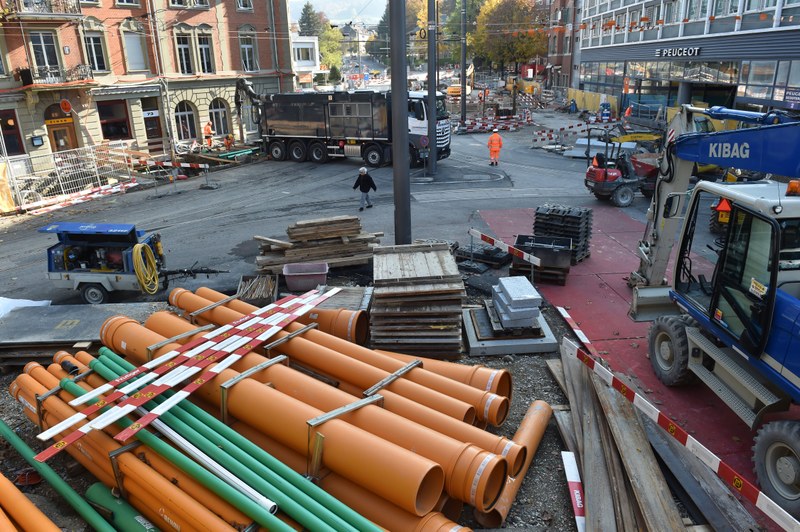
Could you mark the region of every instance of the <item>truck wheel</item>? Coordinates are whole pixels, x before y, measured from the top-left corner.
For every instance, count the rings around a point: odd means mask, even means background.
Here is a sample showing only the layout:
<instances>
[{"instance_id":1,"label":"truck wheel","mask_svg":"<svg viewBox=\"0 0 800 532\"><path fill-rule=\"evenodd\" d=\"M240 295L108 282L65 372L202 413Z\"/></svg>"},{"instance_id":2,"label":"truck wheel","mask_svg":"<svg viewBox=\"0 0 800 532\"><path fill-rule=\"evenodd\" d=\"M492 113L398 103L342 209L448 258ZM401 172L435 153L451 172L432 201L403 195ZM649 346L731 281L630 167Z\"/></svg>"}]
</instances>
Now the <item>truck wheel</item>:
<instances>
[{"instance_id":1,"label":"truck wheel","mask_svg":"<svg viewBox=\"0 0 800 532\"><path fill-rule=\"evenodd\" d=\"M615 206L624 208L629 206L633 202L634 196L634 191L630 186L625 185L619 187L615 189L611 196L611 201Z\"/></svg>"},{"instance_id":2,"label":"truck wheel","mask_svg":"<svg viewBox=\"0 0 800 532\"><path fill-rule=\"evenodd\" d=\"M380 146L376 145L369 145L365 150L363 154L363 159L369 166L374 167L379 167L383 164L384 160L383 151Z\"/></svg>"},{"instance_id":3,"label":"truck wheel","mask_svg":"<svg viewBox=\"0 0 800 532\"><path fill-rule=\"evenodd\" d=\"M310 161L321 164L328 161L328 154L326 146L320 142L316 142L311 144L308 150L308 156Z\"/></svg>"},{"instance_id":4,"label":"truck wheel","mask_svg":"<svg viewBox=\"0 0 800 532\"><path fill-rule=\"evenodd\" d=\"M88 283L82 285L81 290L82 299L83 299L85 303L94 305L106 303L108 301L109 295L108 291L100 284L96 283Z\"/></svg>"},{"instance_id":5,"label":"truck wheel","mask_svg":"<svg viewBox=\"0 0 800 532\"><path fill-rule=\"evenodd\" d=\"M759 430L754 440L753 454L754 468L758 482L763 492L771 499L795 517L800 515L800 424L796 421L775 421L762 426Z\"/></svg>"},{"instance_id":6,"label":"truck wheel","mask_svg":"<svg viewBox=\"0 0 800 532\"><path fill-rule=\"evenodd\" d=\"M286 156L286 149L284 143L281 141L274 141L269 144L268 150L272 159L278 161L283 161Z\"/></svg>"},{"instance_id":7,"label":"truck wheel","mask_svg":"<svg viewBox=\"0 0 800 532\"><path fill-rule=\"evenodd\" d=\"M657 378L667 386L676 386L688 384L694 382L695 376L688 368L689 350L685 328L694 324L693 320L687 316L661 316L655 320L650 329L648 341L650 361Z\"/></svg>"},{"instance_id":8,"label":"truck wheel","mask_svg":"<svg viewBox=\"0 0 800 532\"><path fill-rule=\"evenodd\" d=\"M301 141L294 141L289 145L289 149L288 151L290 159L295 162L303 162L306 160L307 152L305 144Z\"/></svg>"}]
</instances>

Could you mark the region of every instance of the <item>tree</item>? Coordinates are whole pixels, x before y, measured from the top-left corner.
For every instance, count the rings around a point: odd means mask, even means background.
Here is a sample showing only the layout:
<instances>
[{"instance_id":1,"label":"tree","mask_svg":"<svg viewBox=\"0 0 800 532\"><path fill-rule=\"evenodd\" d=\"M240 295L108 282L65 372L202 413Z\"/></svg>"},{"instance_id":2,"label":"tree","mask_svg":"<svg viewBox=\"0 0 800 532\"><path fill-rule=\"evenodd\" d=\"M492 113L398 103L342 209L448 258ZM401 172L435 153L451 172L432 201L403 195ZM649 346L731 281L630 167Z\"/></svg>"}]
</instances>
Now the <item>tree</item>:
<instances>
[{"instance_id":1,"label":"tree","mask_svg":"<svg viewBox=\"0 0 800 532\"><path fill-rule=\"evenodd\" d=\"M385 10L381 19L377 26L375 38L368 41L366 45L367 49L367 53L380 59L388 65L390 58L390 52L389 47L393 46L390 41L390 5L388 1ZM424 12L427 18L427 0L406 0L405 38L404 47L409 40L409 35L418 31L420 13ZM426 23L423 27L427 27Z\"/></svg>"},{"instance_id":2,"label":"tree","mask_svg":"<svg viewBox=\"0 0 800 532\"><path fill-rule=\"evenodd\" d=\"M452 62L460 62L461 42L460 43L461 31L461 8L463 0L455 0L451 11L446 11L447 14L442 33L443 52L439 57L449 56ZM467 58L475 56L474 42L476 27L476 21L484 0L466 0L467 42Z\"/></svg>"},{"instance_id":3,"label":"tree","mask_svg":"<svg viewBox=\"0 0 800 532\"><path fill-rule=\"evenodd\" d=\"M308 0L304 5L298 22L299 28L299 35L304 36L320 36L324 30L322 14L316 12L312 4Z\"/></svg>"},{"instance_id":4,"label":"tree","mask_svg":"<svg viewBox=\"0 0 800 532\"><path fill-rule=\"evenodd\" d=\"M339 68L342 64L342 50L341 45L342 39L342 35L338 28L332 28L327 18L324 14L320 14L320 19L323 23L323 30L319 37L320 61L328 67L331 71L335 67Z\"/></svg>"},{"instance_id":5,"label":"tree","mask_svg":"<svg viewBox=\"0 0 800 532\"><path fill-rule=\"evenodd\" d=\"M341 81L341 74L339 70L336 65L330 66L330 70L328 78L331 83L336 83L340 81Z\"/></svg>"},{"instance_id":6,"label":"tree","mask_svg":"<svg viewBox=\"0 0 800 532\"><path fill-rule=\"evenodd\" d=\"M477 30L474 36L475 50L477 54L502 65L527 61L536 56L547 56L547 34L543 30L546 26L548 18L548 9L525 0L487 0L481 9L477 19Z\"/></svg>"}]
</instances>

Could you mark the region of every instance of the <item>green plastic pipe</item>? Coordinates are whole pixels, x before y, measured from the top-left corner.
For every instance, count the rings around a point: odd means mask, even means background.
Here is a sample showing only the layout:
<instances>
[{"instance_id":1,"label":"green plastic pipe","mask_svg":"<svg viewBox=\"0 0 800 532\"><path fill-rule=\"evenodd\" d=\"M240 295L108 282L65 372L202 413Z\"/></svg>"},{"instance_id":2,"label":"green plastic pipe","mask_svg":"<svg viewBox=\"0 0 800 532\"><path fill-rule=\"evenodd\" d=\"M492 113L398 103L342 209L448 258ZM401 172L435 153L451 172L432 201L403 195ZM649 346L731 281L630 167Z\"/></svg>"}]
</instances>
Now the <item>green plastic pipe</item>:
<instances>
[{"instance_id":1,"label":"green plastic pipe","mask_svg":"<svg viewBox=\"0 0 800 532\"><path fill-rule=\"evenodd\" d=\"M110 513L112 522L114 526L113 530L120 532L158 532L159 529L126 501L113 495L112 491L102 483L98 482L89 487L86 493L86 498L95 505L105 509Z\"/></svg>"},{"instance_id":2,"label":"green plastic pipe","mask_svg":"<svg viewBox=\"0 0 800 532\"><path fill-rule=\"evenodd\" d=\"M374 531L381 530L376 525L314 484L208 413L190 402L184 400L167 414L174 413L180 420L193 428L195 432L200 431L216 445L224 448L247 466L261 475L268 476L268 480L276 486L279 492L284 490L292 498L306 498L312 506L321 507L322 512L320 516L337 529L349 525L357 530ZM135 367L114 352L104 347L100 349L98 358L90 365L109 381L131 370ZM282 509L293 518L300 521L280 500L282 493L268 493L270 497L277 502ZM330 512L339 518L333 521L325 515Z\"/></svg>"},{"instance_id":3,"label":"green plastic pipe","mask_svg":"<svg viewBox=\"0 0 800 532\"><path fill-rule=\"evenodd\" d=\"M195 423L197 430L179 418L179 407L177 406L158 418L184 438L255 490L274 500L285 513L310 530L337 529L345 531L357 530L331 513L326 519L300 504L291 494L284 493L270 482L275 475L258 462L248 457L230 442L220 437L213 438L214 433L199 422ZM91 367L102 376L107 372L111 375L118 372L108 364L108 360L98 360ZM163 402L166 398L157 398L147 404ZM324 508L319 508L322 512L327 513ZM250 463L245 464L240 459ZM182 412L187 417L191 417Z\"/></svg>"},{"instance_id":4,"label":"green plastic pipe","mask_svg":"<svg viewBox=\"0 0 800 532\"><path fill-rule=\"evenodd\" d=\"M48 465L34 460L35 452L0 418L0 435L19 453L76 511L82 518L98 532L114 532L115 528L110 524L83 498L70 486Z\"/></svg>"},{"instance_id":5,"label":"green plastic pipe","mask_svg":"<svg viewBox=\"0 0 800 532\"><path fill-rule=\"evenodd\" d=\"M258 523L272 530L289 532L295 530L288 525L237 490L232 487L179 451L150 432L146 431L140 431L136 433L136 438L170 461L177 467L228 502ZM76 397L85 394L85 390L68 378L64 378L60 382L61 388ZM116 424L126 428L133 423L129 418L121 418ZM97 402L96 397L89 404ZM105 407L100 411L105 411L110 407Z\"/></svg>"}]
</instances>

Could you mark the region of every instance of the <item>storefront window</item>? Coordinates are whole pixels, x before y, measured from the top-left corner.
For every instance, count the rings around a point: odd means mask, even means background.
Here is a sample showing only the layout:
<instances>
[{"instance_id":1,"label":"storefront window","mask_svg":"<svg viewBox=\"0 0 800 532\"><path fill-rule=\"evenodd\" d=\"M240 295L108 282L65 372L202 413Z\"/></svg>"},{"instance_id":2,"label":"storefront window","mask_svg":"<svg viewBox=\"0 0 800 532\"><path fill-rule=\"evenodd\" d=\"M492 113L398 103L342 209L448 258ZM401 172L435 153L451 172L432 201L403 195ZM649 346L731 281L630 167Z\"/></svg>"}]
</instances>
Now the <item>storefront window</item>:
<instances>
[{"instance_id":1,"label":"storefront window","mask_svg":"<svg viewBox=\"0 0 800 532\"><path fill-rule=\"evenodd\" d=\"M128 112L127 105L125 100L114 100L97 102L97 107L103 138L107 140L130 139L131 135L128 117Z\"/></svg>"},{"instance_id":2,"label":"storefront window","mask_svg":"<svg viewBox=\"0 0 800 532\"><path fill-rule=\"evenodd\" d=\"M787 84L790 87L796 88L800 88L800 60L796 60L791 62L791 66Z\"/></svg>"},{"instance_id":3,"label":"storefront window","mask_svg":"<svg viewBox=\"0 0 800 532\"><path fill-rule=\"evenodd\" d=\"M751 61L750 66L749 73L746 79L748 85L754 84L761 85L772 85L774 81L776 69L776 61Z\"/></svg>"},{"instance_id":4,"label":"storefront window","mask_svg":"<svg viewBox=\"0 0 800 532\"><path fill-rule=\"evenodd\" d=\"M21 155L25 153L23 144L19 128L19 123L14 110L2 110L0 113L0 126L2 129L3 140L5 144L6 156Z\"/></svg>"}]
</instances>

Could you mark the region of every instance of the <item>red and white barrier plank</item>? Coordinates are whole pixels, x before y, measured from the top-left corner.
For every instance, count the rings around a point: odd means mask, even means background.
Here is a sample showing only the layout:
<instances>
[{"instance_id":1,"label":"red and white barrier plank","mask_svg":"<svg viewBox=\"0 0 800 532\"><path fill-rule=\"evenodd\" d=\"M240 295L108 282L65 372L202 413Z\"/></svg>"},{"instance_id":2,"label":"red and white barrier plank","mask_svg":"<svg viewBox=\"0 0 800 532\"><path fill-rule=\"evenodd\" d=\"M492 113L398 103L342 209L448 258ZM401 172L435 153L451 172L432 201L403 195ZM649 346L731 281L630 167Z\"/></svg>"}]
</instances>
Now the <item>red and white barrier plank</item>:
<instances>
[{"instance_id":1,"label":"red and white barrier plank","mask_svg":"<svg viewBox=\"0 0 800 532\"><path fill-rule=\"evenodd\" d=\"M215 362L219 363L231 356L240 357L265 341L291 322L311 310L318 304L340 290L334 289L322 295L312 291L298 298L290 296L241 318L234 323L223 326L153 360L101 387L72 401L71 405L81 404L136 376L149 374L127 386L115 390L105 398L38 435L38 439L47 440L118 399L125 399L90 422L85 424L37 455L35 459L43 462L95 429L102 429L183 381L198 373L207 366ZM144 389L131 395L127 395L143 385L148 384ZM200 387L201 383L191 391Z\"/></svg>"},{"instance_id":2,"label":"red and white barrier plank","mask_svg":"<svg viewBox=\"0 0 800 532\"><path fill-rule=\"evenodd\" d=\"M607 384L620 393L640 411L654 422L710 468L720 479L754 505L784 530L800 530L800 522L793 517L754 485L723 461L677 424L639 394L635 392L603 365L596 360L599 356L584 333L580 330L564 308L558 306L558 310L579 338L586 339L585 350L569 339L564 338L562 346L566 354L575 357L587 366ZM593 352L593 356L588 351Z\"/></svg>"},{"instance_id":3,"label":"red and white barrier plank","mask_svg":"<svg viewBox=\"0 0 800 532\"><path fill-rule=\"evenodd\" d=\"M569 491L578 532L584 532L586 520L583 488L574 453L562 450L561 455Z\"/></svg>"},{"instance_id":4,"label":"red and white barrier plank","mask_svg":"<svg viewBox=\"0 0 800 532\"><path fill-rule=\"evenodd\" d=\"M538 258L524 251L509 245L500 240L481 233L474 229L469 229L468 234L472 235L493 246L535 266L540 266L541 262Z\"/></svg>"},{"instance_id":5,"label":"red and white barrier plank","mask_svg":"<svg viewBox=\"0 0 800 532\"><path fill-rule=\"evenodd\" d=\"M186 168L203 169L207 169L211 166L209 164L201 163L183 163L168 161L159 161L140 159L137 162L140 164L144 164L150 166L175 167Z\"/></svg>"}]
</instances>

